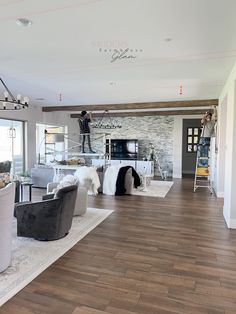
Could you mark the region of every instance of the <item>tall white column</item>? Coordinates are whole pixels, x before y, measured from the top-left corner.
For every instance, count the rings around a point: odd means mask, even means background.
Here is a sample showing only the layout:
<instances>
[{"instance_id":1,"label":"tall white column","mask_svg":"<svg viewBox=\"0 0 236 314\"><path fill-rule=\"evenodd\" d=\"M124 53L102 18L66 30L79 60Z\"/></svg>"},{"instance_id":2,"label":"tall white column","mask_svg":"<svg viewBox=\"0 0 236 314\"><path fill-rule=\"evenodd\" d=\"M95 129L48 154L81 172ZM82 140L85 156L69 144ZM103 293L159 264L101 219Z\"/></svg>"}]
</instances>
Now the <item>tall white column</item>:
<instances>
[{"instance_id":1,"label":"tall white column","mask_svg":"<svg viewBox=\"0 0 236 314\"><path fill-rule=\"evenodd\" d=\"M236 91L235 93L236 88L235 79L230 82L227 94L227 118L226 135L225 158L225 169L224 192L224 215L228 228L236 228Z\"/></svg>"},{"instance_id":2,"label":"tall white column","mask_svg":"<svg viewBox=\"0 0 236 314\"><path fill-rule=\"evenodd\" d=\"M219 197L223 198L224 196L224 192L225 170L225 165L226 145L226 141L227 119L227 97L225 97L223 101L219 104L218 112L217 133L217 139L216 143L217 147L217 165L216 182L214 182L214 188L217 195L217 197Z\"/></svg>"}]
</instances>

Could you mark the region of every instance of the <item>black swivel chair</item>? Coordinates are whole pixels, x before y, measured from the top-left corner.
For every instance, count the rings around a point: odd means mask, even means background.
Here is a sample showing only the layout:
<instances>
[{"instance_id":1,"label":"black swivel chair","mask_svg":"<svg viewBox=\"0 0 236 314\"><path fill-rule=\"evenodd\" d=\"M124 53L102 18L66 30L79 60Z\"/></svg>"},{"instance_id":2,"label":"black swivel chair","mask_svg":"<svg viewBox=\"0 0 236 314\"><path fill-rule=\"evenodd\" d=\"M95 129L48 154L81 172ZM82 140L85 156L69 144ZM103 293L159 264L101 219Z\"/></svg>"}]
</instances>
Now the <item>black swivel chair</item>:
<instances>
[{"instance_id":1,"label":"black swivel chair","mask_svg":"<svg viewBox=\"0 0 236 314\"><path fill-rule=\"evenodd\" d=\"M77 193L77 185L73 185L60 189L57 193L55 199L45 200L40 202L24 203L19 203L15 205L15 212L17 219L17 234L18 236L34 238L38 240L54 240L59 239L67 235L71 227Z\"/></svg>"}]
</instances>

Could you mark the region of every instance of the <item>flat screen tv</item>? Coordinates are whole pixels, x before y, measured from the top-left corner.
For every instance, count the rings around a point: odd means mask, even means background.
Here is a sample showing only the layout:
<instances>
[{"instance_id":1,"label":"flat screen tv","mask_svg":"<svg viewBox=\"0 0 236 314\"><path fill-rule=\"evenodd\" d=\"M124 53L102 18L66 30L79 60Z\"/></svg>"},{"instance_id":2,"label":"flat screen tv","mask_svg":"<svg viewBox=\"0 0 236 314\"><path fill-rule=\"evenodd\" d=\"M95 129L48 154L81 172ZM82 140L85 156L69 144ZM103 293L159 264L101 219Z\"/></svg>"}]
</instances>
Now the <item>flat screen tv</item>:
<instances>
[{"instance_id":1,"label":"flat screen tv","mask_svg":"<svg viewBox=\"0 0 236 314\"><path fill-rule=\"evenodd\" d=\"M138 140L136 139L111 139L111 158L114 159L137 159L138 157ZM109 150L109 145L107 145L106 146L106 151L108 154ZM107 139L107 144L110 142Z\"/></svg>"}]
</instances>

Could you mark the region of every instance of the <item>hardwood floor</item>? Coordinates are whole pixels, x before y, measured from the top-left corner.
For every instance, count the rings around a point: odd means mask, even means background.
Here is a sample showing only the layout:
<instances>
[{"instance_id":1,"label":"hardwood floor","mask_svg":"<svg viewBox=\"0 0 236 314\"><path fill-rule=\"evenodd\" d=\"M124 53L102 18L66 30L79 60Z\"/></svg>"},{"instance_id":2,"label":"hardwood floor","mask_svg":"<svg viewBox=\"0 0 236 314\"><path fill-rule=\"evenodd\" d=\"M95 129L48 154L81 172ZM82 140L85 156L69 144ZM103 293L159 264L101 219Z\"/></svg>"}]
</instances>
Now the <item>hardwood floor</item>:
<instances>
[{"instance_id":1,"label":"hardwood floor","mask_svg":"<svg viewBox=\"0 0 236 314\"><path fill-rule=\"evenodd\" d=\"M135 313L146 314L196 313L201 314L236 314L236 230L227 230L222 214L222 203L207 191L199 190L195 193L192 192L192 179L176 180L166 199L134 196L114 197L100 195L96 198L90 197L89 205L95 207L114 209L114 213L90 233L61 258L45 271L0 309L1 314L11 313L24 314L38 313L36 314L102 314L106 313L121 314L131 314Z\"/></svg>"}]
</instances>

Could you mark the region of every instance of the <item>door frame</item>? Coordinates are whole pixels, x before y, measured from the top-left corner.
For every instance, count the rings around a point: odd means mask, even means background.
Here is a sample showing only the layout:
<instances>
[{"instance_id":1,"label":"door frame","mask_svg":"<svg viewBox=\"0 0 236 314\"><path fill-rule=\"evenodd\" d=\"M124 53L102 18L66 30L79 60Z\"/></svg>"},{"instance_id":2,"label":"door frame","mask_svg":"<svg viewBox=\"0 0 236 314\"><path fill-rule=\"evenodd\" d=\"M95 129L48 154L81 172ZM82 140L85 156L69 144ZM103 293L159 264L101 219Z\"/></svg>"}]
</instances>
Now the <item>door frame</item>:
<instances>
[{"instance_id":1,"label":"door frame","mask_svg":"<svg viewBox=\"0 0 236 314\"><path fill-rule=\"evenodd\" d=\"M23 120L18 119L14 119L5 117L1 117L0 115L0 119L3 120L5 120L10 121L14 123L14 121L17 122L22 122L22 136L23 134L22 142L23 148L22 146L23 162L23 173L26 169L26 162L27 158L26 153L26 134L27 122Z\"/></svg>"},{"instance_id":2,"label":"door frame","mask_svg":"<svg viewBox=\"0 0 236 314\"><path fill-rule=\"evenodd\" d=\"M180 116L182 115L176 115L175 117L174 115L174 119L173 140L173 178L182 178L182 160L183 140L183 135L182 137L183 131L183 120L186 119L201 119L203 115L186 115Z\"/></svg>"}]
</instances>

